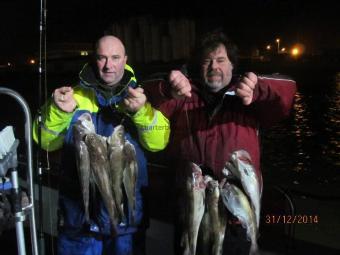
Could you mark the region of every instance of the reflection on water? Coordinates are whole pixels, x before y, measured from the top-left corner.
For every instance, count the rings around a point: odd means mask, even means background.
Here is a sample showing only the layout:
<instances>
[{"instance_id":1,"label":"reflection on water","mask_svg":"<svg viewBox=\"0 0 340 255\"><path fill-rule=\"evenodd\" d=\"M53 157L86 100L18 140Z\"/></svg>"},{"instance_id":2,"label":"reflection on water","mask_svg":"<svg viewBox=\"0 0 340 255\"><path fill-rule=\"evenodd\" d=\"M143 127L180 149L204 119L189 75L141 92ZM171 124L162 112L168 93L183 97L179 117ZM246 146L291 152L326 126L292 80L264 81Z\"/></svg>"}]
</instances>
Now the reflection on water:
<instances>
[{"instance_id":1,"label":"reflection on water","mask_svg":"<svg viewBox=\"0 0 340 255\"><path fill-rule=\"evenodd\" d=\"M339 158L340 136L340 120L339 116L340 106L340 72L327 76L313 77L313 80L309 80L304 77L297 78L298 90L296 94L294 107L290 119L268 130L263 130L262 135L262 162L264 174L273 175L277 176L277 172L284 179L316 182L323 183L339 181L340 172L338 168L340 164Z\"/></svg>"},{"instance_id":2,"label":"reflection on water","mask_svg":"<svg viewBox=\"0 0 340 255\"><path fill-rule=\"evenodd\" d=\"M325 151L329 151L329 157L335 162L336 166L340 166L339 152L340 146L340 128L339 130L340 124L340 113L339 115L340 109L340 72L338 72L335 77L335 84L333 94L328 100L329 104L329 111L325 115L325 119L326 127L325 131L329 136L328 146L325 147Z\"/></svg>"},{"instance_id":3,"label":"reflection on water","mask_svg":"<svg viewBox=\"0 0 340 255\"><path fill-rule=\"evenodd\" d=\"M308 162L310 162L310 156L308 152L304 148L304 142L313 135L309 121L310 117L310 111L305 101L304 95L301 94L301 92L297 91L295 98L294 110L294 114L293 116L294 120L294 124L292 126L292 132L295 137L296 149L296 156L295 154L296 163L293 169L294 171L299 172L308 167Z\"/></svg>"}]
</instances>

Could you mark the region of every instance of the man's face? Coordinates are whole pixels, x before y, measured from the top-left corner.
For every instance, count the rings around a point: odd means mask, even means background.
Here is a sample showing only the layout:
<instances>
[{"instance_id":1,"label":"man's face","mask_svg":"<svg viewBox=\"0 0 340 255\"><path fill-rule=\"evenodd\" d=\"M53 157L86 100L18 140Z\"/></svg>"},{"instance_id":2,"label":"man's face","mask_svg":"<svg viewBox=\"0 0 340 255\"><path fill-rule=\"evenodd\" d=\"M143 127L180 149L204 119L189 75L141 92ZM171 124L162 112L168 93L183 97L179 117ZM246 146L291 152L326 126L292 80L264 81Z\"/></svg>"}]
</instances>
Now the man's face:
<instances>
[{"instance_id":1,"label":"man's face","mask_svg":"<svg viewBox=\"0 0 340 255\"><path fill-rule=\"evenodd\" d=\"M115 37L111 36L105 36L99 40L96 52L96 64L98 69L98 73L100 78L103 83L107 85L112 86L116 85L122 78L124 73L124 68L127 60L127 56L125 54L125 49L123 45L119 39Z\"/></svg>"},{"instance_id":2,"label":"man's face","mask_svg":"<svg viewBox=\"0 0 340 255\"><path fill-rule=\"evenodd\" d=\"M214 50L204 55L202 61L201 67L201 71L202 77L208 89L213 92L216 92L225 87L231 82L233 66L229 59L224 45L220 45Z\"/></svg>"}]
</instances>

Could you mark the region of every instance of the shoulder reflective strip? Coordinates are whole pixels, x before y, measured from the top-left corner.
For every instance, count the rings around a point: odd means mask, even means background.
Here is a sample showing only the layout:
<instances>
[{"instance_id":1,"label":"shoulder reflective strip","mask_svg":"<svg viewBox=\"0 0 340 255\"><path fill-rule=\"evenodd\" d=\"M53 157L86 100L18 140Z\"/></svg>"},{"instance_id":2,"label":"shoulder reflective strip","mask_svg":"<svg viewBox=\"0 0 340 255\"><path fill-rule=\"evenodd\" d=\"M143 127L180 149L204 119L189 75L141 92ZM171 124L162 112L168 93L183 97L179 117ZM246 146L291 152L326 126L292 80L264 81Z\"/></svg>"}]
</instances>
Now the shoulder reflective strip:
<instances>
[{"instance_id":1,"label":"shoulder reflective strip","mask_svg":"<svg viewBox=\"0 0 340 255\"><path fill-rule=\"evenodd\" d=\"M291 79L278 78L268 77L262 76L258 76L258 78L262 79L275 80L288 81L295 82L295 83L297 82Z\"/></svg>"},{"instance_id":2,"label":"shoulder reflective strip","mask_svg":"<svg viewBox=\"0 0 340 255\"><path fill-rule=\"evenodd\" d=\"M63 132L59 132L53 131L49 129L43 124L41 124L41 128L45 130L43 131L45 131L50 134L57 136L58 136Z\"/></svg>"},{"instance_id":3,"label":"shoulder reflective strip","mask_svg":"<svg viewBox=\"0 0 340 255\"><path fill-rule=\"evenodd\" d=\"M159 111L155 111L155 110L153 111L155 116L154 117L152 123L148 126L143 126L139 129L143 132L146 132L154 129L154 127L156 124L158 120L157 113Z\"/></svg>"},{"instance_id":4,"label":"shoulder reflective strip","mask_svg":"<svg viewBox=\"0 0 340 255\"><path fill-rule=\"evenodd\" d=\"M132 72L133 76L134 75L134 71L130 65L126 64L125 63L125 68L123 68L131 72Z\"/></svg>"}]
</instances>

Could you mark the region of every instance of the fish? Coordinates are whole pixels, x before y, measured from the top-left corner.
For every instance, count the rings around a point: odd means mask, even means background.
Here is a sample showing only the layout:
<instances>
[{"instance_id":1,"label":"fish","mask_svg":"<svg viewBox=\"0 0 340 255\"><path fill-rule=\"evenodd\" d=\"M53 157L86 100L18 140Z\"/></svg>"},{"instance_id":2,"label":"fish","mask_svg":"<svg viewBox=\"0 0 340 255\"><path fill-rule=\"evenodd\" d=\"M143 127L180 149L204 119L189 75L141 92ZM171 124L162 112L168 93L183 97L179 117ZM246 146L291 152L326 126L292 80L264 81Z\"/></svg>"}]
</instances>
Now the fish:
<instances>
[{"instance_id":1,"label":"fish","mask_svg":"<svg viewBox=\"0 0 340 255\"><path fill-rule=\"evenodd\" d=\"M123 174L123 184L127 199L128 206L131 217L131 224L134 225L135 223L135 219L134 214L136 207L136 189L138 172L138 168L136 152L133 144L126 140L124 144L124 146L123 150L124 154L125 166Z\"/></svg>"},{"instance_id":2,"label":"fish","mask_svg":"<svg viewBox=\"0 0 340 255\"><path fill-rule=\"evenodd\" d=\"M197 254L216 255L221 255L223 252L223 244L225 232L227 224L227 211L220 198L219 182L206 175L204 176L206 184L205 213L203 217L199 231L199 239L197 251Z\"/></svg>"},{"instance_id":3,"label":"fish","mask_svg":"<svg viewBox=\"0 0 340 255\"><path fill-rule=\"evenodd\" d=\"M209 213L207 202L207 191L206 189L205 200L205 207L204 212L199 228L197 244L196 251L197 254L210 254L211 246L210 230L211 228ZM209 175L205 175L204 178L204 183L207 185L213 178ZM204 170L201 167L202 171Z\"/></svg>"},{"instance_id":4,"label":"fish","mask_svg":"<svg viewBox=\"0 0 340 255\"><path fill-rule=\"evenodd\" d=\"M119 222L122 222L125 216L124 211L123 194L122 190L123 178L123 173L125 166L125 158L123 150L124 150L125 138L124 139L125 134L124 127L125 126L119 125L115 127L113 132L111 136L107 138L108 152L109 161L110 167L110 177L111 187L113 191L113 196L118 210L116 212Z\"/></svg>"},{"instance_id":5,"label":"fish","mask_svg":"<svg viewBox=\"0 0 340 255\"><path fill-rule=\"evenodd\" d=\"M211 244L210 239L211 241L210 234L210 218L208 212L206 207L199 227L196 252L198 254L206 254L206 255L210 254L211 246Z\"/></svg>"},{"instance_id":6,"label":"fish","mask_svg":"<svg viewBox=\"0 0 340 255\"><path fill-rule=\"evenodd\" d=\"M232 153L230 160L225 164L225 168L222 171L226 177L230 177L230 173L235 176L239 179L246 194L250 198L251 204L255 211L256 219L256 226L257 230L259 229L260 219L261 204L262 188L263 184L262 183L262 176L258 176L256 172L255 167L252 165L251 158L248 152L244 150L237 150Z\"/></svg>"},{"instance_id":7,"label":"fish","mask_svg":"<svg viewBox=\"0 0 340 255\"><path fill-rule=\"evenodd\" d=\"M91 174L101 195L104 204L108 212L110 218L113 231L116 232L116 226L118 221L116 213L117 207L113 198L112 190L110 180L110 166L108 158L107 145L107 138L97 134L92 133L85 136L85 143L88 148L90 159Z\"/></svg>"},{"instance_id":8,"label":"fish","mask_svg":"<svg viewBox=\"0 0 340 255\"><path fill-rule=\"evenodd\" d=\"M256 217L254 211L251 206L247 197L239 187L226 181L220 190L220 194L224 205L234 216L238 218L241 223L242 227L246 229L247 234L247 238L251 241L250 255L258 254L258 250L257 239L258 235L256 223Z\"/></svg>"},{"instance_id":9,"label":"fish","mask_svg":"<svg viewBox=\"0 0 340 255\"><path fill-rule=\"evenodd\" d=\"M89 214L89 190L90 184L93 188L95 184L91 181L90 174L91 169L90 168L90 158L88 149L84 139L86 135L91 133L95 133L95 128L92 119L91 114L86 112L81 115L73 126L73 136L76 155L76 161L78 174L81 188L82 192L84 207L85 215L85 219L88 223L90 219Z\"/></svg>"},{"instance_id":10,"label":"fish","mask_svg":"<svg viewBox=\"0 0 340 255\"><path fill-rule=\"evenodd\" d=\"M227 212L220 199L220 193L219 184L217 180L212 180L207 183L206 200L206 205L210 221L211 228L211 241L212 245L210 254L215 255L221 255L223 251L223 243L227 222Z\"/></svg>"},{"instance_id":11,"label":"fish","mask_svg":"<svg viewBox=\"0 0 340 255\"><path fill-rule=\"evenodd\" d=\"M197 240L199 228L204 214L205 206L205 191L206 185L200 168L196 163L190 162L186 170L187 172L187 177L185 181L185 187L184 194L186 201L185 206L183 210L184 215L182 216L184 220L184 226L181 239L181 245L183 248L183 255L195 255L196 253Z\"/></svg>"}]
</instances>

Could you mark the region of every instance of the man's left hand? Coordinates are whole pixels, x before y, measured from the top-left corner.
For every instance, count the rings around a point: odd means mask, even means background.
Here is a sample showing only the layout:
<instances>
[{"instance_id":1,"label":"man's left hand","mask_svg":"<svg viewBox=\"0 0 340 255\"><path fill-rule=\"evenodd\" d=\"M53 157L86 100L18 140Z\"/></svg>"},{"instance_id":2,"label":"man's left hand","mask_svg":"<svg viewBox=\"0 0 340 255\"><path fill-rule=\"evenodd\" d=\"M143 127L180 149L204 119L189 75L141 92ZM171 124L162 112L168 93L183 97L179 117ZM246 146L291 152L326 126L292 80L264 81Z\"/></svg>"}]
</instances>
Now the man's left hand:
<instances>
[{"instance_id":1,"label":"man's left hand","mask_svg":"<svg viewBox=\"0 0 340 255\"><path fill-rule=\"evenodd\" d=\"M241 78L237 85L236 90L236 95L241 98L244 105L248 105L252 103L253 97L253 93L258 79L256 74L252 72L248 72Z\"/></svg>"},{"instance_id":2,"label":"man's left hand","mask_svg":"<svg viewBox=\"0 0 340 255\"><path fill-rule=\"evenodd\" d=\"M146 102L146 97L142 88L138 88L134 89L130 87L128 89L128 94L126 98L124 100L124 105L126 110L131 113L135 113L140 109L143 107Z\"/></svg>"}]
</instances>

